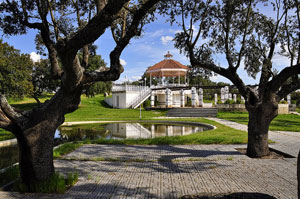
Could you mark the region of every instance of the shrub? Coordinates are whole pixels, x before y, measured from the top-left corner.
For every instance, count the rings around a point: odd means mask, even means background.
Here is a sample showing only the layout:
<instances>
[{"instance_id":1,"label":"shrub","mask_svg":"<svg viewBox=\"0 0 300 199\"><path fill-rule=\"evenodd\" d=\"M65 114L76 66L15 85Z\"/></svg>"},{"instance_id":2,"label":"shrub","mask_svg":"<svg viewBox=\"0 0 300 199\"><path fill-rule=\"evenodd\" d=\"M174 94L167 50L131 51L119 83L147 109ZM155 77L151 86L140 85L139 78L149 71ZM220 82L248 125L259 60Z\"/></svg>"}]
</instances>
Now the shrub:
<instances>
[{"instance_id":1,"label":"shrub","mask_svg":"<svg viewBox=\"0 0 300 199\"><path fill-rule=\"evenodd\" d=\"M283 100L279 102L281 103L279 104L287 104L289 103L285 100Z\"/></svg>"},{"instance_id":2,"label":"shrub","mask_svg":"<svg viewBox=\"0 0 300 199\"><path fill-rule=\"evenodd\" d=\"M143 104L144 109L145 108L147 108L151 107L151 100L147 99Z\"/></svg>"},{"instance_id":3,"label":"shrub","mask_svg":"<svg viewBox=\"0 0 300 199\"><path fill-rule=\"evenodd\" d=\"M236 104L242 104L242 103L241 99L237 99L236 102Z\"/></svg>"},{"instance_id":4,"label":"shrub","mask_svg":"<svg viewBox=\"0 0 300 199\"><path fill-rule=\"evenodd\" d=\"M229 99L225 101L224 104L235 104L234 100L229 100Z\"/></svg>"}]
</instances>

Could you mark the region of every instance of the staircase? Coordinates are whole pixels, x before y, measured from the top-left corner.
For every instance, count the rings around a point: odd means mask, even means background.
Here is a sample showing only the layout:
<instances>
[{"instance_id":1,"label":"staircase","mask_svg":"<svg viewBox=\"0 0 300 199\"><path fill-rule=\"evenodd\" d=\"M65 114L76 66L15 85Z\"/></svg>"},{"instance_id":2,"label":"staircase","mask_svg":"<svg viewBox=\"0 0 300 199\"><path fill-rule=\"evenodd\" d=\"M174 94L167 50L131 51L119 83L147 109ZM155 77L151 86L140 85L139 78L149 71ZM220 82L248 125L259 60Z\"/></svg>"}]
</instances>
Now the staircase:
<instances>
[{"instance_id":1,"label":"staircase","mask_svg":"<svg viewBox=\"0 0 300 199\"><path fill-rule=\"evenodd\" d=\"M216 108L172 108L174 109L170 109L167 113L167 117L216 117L218 112L218 109Z\"/></svg>"},{"instance_id":2,"label":"staircase","mask_svg":"<svg viewBox=\"0 0 300 199\"><path fill-rule=\"evenodd\" d=\"M139 92L141 93L133 100L132 101L128 106L129 107L135 109L138 107L145 101L150 97L152 90L149 88L147 88L145 89Z\"/></svg>"}]
</instances>

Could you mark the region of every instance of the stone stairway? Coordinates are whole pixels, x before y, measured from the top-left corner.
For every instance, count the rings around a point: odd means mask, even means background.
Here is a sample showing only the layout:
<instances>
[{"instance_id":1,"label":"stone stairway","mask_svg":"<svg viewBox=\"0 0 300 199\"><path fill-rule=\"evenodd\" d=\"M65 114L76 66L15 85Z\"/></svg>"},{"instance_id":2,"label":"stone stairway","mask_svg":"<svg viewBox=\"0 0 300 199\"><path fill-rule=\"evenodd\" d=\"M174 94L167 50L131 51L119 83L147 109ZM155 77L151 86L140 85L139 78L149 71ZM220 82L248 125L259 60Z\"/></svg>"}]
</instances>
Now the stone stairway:
<instances>
[{"instance_id":1,"label":"stone stairway","mask_svg":"<svg viewBox=\"0 0 300 199\"><path fill-rule=\"evenodd\" d=\"M218 112L218 109L216 108L172 108L174 109L170 109L167 113L167 117L216 117Z\"/></svg>"}]
</instances>

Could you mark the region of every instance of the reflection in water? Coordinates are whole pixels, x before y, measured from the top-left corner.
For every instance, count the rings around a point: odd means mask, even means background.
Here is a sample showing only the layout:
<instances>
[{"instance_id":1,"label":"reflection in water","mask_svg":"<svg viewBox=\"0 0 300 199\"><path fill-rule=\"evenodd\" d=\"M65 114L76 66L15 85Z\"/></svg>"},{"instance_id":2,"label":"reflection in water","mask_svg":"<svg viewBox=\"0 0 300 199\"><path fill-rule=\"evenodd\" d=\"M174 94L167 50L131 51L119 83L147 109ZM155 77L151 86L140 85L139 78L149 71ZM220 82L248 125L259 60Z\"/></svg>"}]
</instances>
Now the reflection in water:
<instances>
[{"instance_id":1,"label":"reflection in water","mask_svg":"<svg viewBox=\"0 0 300 199\"><path fill-rule=\"evenodd\" d=\"M208 129L205 127L200 126L178 125L171 124L149 123L111 123L107 124L98 124L86 126L82 125L81 126L67 127L62 127L58 130L56 134L56 138L66 141L78 141L88 139L92 140L101 138L108 139L127 139L148 138L152 138L166 136L178 136L191 134L197 132L201 132Z\"/></svg>"}]
</instances>

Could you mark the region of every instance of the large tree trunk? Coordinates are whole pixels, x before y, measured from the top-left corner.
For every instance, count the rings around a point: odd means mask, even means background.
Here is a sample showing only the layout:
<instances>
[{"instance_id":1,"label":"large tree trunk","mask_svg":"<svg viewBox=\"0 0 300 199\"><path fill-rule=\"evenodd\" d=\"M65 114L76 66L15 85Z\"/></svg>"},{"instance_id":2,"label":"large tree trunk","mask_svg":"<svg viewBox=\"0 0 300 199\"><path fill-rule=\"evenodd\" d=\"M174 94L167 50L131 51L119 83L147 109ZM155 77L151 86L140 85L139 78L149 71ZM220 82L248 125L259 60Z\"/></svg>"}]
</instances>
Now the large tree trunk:
<instances>
[{"instance_id":1,"label":"large tree trunk","mask_svg":"<svg viewBox=\"0 0 300 199\"><path fill-rule=\"evenodd\" d=\"M54 137L55 131L59 124L51 122L54 120L50 119L48 121L44 121L34 126L29 128L22 132L17 132L17 137L19 149L19 157L20 175L22 182L27 185L29 191L31 191L30 186L36 183L41 182L49 178L54 174L53 155Z\"/></svg>"},{"instance_id":2,"label":"large tree trunk","mask_svg":"<svg viewBox=\"0 0 300 199\"><path fill-rule=\"evenodd\" d=\"M299 150L297 165L297 173L298 187L298 199L300 199L300 152Z\"/></svg>"},{"instance_id":3,"label":"large tree trunk","mask_svg":"<svg viewBox=\"0 0 300 199\"><path fill-rule=\"evenodd\" d=\"M19 151L19 161L21 182L26 185L29 191L33 191L30 186L37 183L45 181L54 174L53 154L54 140L54 135L56 130L64 121L64 114L75 111L77 109L80 102L80 96L83 89L79 88L70 94L70 95L63 92L59 91L50 100L45 102L42 106L34 109L27 117L23 118L25 122L20 122L14 128L13 132L18 141Z\"/></svg>"},{"instance_id":4,"label":"large tree trunk","mask_svg":"<svg viewBox=\"0 0 300 199\"><path fill-rule=\"evenodd\" d=\"M249 113L248 132L248 136L247 155L254 158L260 158L269 154L268 139L268 134L269 126L272 120L277 116L278 112L278 107L277 103L273 103L269 102L270 103L257 103L253 106L246 105L247 108Z\"/></svg>"}]
</instances>

